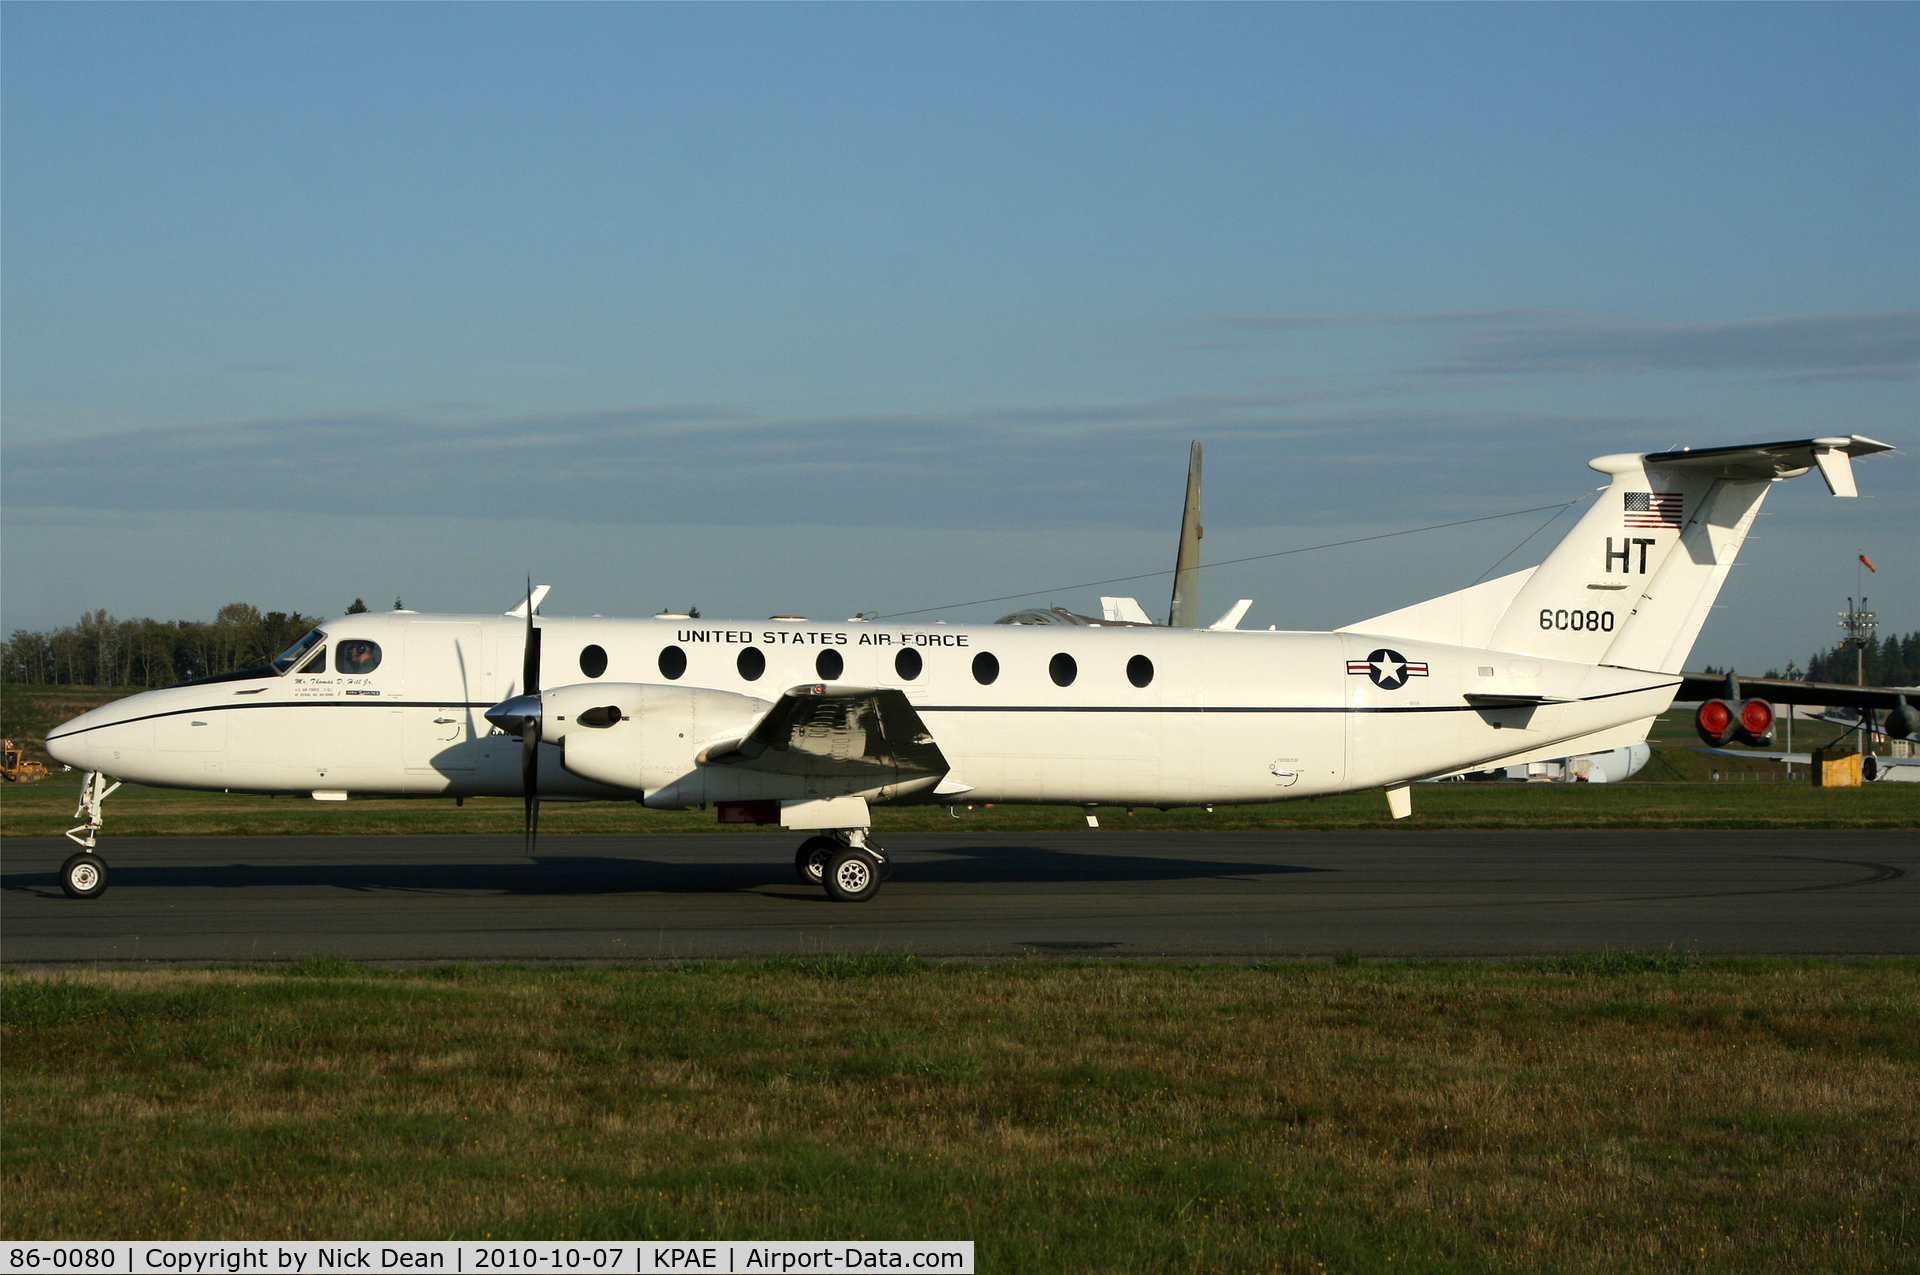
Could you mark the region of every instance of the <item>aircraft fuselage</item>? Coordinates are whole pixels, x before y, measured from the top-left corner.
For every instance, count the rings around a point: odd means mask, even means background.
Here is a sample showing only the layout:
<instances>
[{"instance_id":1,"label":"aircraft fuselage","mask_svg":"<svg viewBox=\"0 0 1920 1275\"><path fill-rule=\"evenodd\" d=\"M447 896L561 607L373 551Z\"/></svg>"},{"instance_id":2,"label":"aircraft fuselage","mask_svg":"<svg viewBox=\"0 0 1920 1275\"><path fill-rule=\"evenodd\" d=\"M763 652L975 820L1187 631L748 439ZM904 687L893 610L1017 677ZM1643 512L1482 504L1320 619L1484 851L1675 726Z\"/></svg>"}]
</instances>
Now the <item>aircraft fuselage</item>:
<instances>
[{"instance_id":1,"label":"aircraft fuselage","mask_svg":"<svg viewBox=\"0 0 1920 1275\"><path fill-rule=\"evenodd\" d=\"M1267 802L1399 784L1566 743L1606 748L1606 732L1643 723L1670 705L1676 676L1363 634L1151 628L540 617L543 689L578 705L605 699L647 713L644 753L612 783L605 768L565 763L566 741L539 746L542 796L637 800L661 806L861 794L877 802L915 800L1177 805ZM520 796L521 742L488 723L485 711L518 693L527 624L521 617L390 613L347 616L323 626L325 657L318 669L137 693L63 724L47 741L57 761L147 785L305 795ZM918 713L950 767L940 782L866 786L704 764L702 751L739 734L790 688L810 683L898 689ZM344 642L376 645L379 662L359 672L337 654Z\"/></svg>"}]
</instances>

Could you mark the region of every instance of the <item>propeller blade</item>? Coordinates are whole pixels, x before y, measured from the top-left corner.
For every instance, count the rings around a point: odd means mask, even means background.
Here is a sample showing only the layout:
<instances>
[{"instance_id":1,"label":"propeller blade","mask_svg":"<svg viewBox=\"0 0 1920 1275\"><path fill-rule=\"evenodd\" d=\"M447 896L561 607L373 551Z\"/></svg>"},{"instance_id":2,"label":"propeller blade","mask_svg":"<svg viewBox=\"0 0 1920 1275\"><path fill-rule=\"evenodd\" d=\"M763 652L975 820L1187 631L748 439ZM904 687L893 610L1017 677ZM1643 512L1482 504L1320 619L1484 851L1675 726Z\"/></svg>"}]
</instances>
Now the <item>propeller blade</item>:
<instances>
[{"instance_id":1,"label":"propeller blade","mask_svg":"<svg viewBox=\"0 0 1920 1275\"><path fill-rule=\"evenodd\" d=\"M540 738L540 723L537 717L526 722L522 734L522 772L525 809L525 843L528 854L532 854L537 838L539 806L538 781L538 749Z\"/></svg>"},{"instance_id":2,"label":"propeller blade","mask_svg":"<svg viewBox=\"0 0 1920 1275\"><path fill-rule=\"evenodd\" d=\"M534 625L533 606L533 592L529 576L527 599L528 603L527 616L527 636L524 651L521 693L527 695L538 695L540 688L539 682L541 643L541 631Z\"/></svg>"},{"instance_id":3,"label":"propeller blade","mask_svg":"<svg viewBox=\"0 0 1920 1275\"><path fill-rule=\"evenodd\" d=\"M527 632L524 650L521 698L533 700L533 714L523 719L522 740L522 773L525 810L525 842L527 853L531 856L537 841L539 806L538 779L538 749L541 733L541 722L539 714L541 631L535 624L533 588L529 574L527 584Z\"/></svg>"}]
</instances>

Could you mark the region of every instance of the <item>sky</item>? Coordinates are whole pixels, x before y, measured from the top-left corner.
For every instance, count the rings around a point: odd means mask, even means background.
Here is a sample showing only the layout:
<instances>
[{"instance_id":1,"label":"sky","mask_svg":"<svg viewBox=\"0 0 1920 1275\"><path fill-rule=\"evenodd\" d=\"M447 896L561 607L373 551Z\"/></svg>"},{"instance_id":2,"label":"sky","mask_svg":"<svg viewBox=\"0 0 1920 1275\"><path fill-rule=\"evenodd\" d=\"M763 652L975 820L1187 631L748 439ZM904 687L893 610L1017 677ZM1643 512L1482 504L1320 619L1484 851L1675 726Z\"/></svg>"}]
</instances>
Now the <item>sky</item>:
<instances>
[{"instance_id":1,"label":"sky","mask_svg":"<svg viewBox=\"0 0 1920 1275\"><path fill-rule=\"evenodd\" d=\"M1205 617L1252 596L1251 627L1347 624L1539 560L1570 521L1535 512L1598 486L1585 460L1604 453L1860 432L1906 449L1858 465L1863 500L1832 501L1815 478L1780 485L1691 660L1763 671L1831 643L1863 550L1882 568L1867 584L1887 629L1920 629L1920 410L1920 5L220 5L47 3L0 6L0 628L49 628L88 611L203 619L231 600L332 616L354 598L427 610L504 611L531 575L554 586L548 614L902 614L979 621L1036 601L1096 610L1101 592L1134 593L1163 615L1171 578L1072 587L1172 567L1188 440L1206 443L1203 557L1213 561L1364 540L1207 572Z\"/></svg>"}]
</instances>

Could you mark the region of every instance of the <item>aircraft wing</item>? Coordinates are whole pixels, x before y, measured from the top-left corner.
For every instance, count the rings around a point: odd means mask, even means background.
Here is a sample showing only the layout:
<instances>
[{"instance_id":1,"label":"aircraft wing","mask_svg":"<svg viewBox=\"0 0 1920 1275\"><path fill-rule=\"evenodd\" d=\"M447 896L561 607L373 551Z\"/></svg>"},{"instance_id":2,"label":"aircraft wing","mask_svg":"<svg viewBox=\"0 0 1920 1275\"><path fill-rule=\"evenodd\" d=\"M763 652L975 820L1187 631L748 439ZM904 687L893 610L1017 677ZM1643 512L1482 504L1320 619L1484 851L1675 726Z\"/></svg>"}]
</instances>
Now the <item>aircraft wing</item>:
<instances>
[{"instance_id":1,"label":"aircraft wing","mask_svg":"<svg viewBox=\"0 0 1920 1275\"><path fill-rule=\"evenodd\" d=\"M1749 759L1758 759L1802 765L1811 765L1811 754L1804 752L1772 752L1756 750L1696 747L1691 750L1708 754ZM1880 767L1920 767L1920 757L1896 757L1875 755L1875 760Z\"/></svg>"},{"instance_id":2,"label":"aircraft wing","mask_svg":"<svg viewBox=\"0 0 1920 1275\"><path fill-rule=\"evenodd\" d=\"M702 763L781 774L832 777L859 775L902 778L945 774L951 767L915 709L899 689L812 684L789 688L743 738L710 746L701 756Z\"/></svg>"},{"instance_id":3,"label":"aircraft wing","mask_svg":"<svg viewBox=\"0 0 1920 1275\"><path fill-rule=\"evenodd\" d=\"M1785 704L1806 704L1856 708L1893 709L1905 698L1920 700L1920 692L1890 688L1738 677L1736 698L1752 697ZM1681 703L1728 697L1728 676L1719 674L1683 673L1681 686L1675 697Z\"/></svg>"}]
</instances>

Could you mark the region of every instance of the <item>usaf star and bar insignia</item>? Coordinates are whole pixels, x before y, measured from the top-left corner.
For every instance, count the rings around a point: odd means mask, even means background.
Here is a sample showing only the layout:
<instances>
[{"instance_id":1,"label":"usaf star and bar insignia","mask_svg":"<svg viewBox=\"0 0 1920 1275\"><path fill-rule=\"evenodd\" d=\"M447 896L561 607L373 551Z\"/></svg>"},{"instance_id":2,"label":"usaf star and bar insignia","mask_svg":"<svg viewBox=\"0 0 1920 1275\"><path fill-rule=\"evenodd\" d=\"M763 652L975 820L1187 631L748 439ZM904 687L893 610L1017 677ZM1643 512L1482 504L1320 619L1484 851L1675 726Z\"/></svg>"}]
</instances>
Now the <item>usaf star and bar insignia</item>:
<instances>
[{"instance_id":1,"label":"usaf star and bar insignia","mask_svg":"<svg viewBox=\"0 0 1920 1275\"><path fill-rule=\"evenodd\" d=\"M1347 661L1348 675L1366 675L1378 687L1384 690L1396 690L1404 686L1410 677L1428 677L1428 665L1424 662L1411 662L1392 649L1381 648L1373 651L1366 660Z\"/></svg>"}]
</instances>

